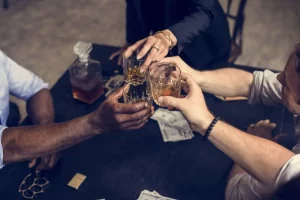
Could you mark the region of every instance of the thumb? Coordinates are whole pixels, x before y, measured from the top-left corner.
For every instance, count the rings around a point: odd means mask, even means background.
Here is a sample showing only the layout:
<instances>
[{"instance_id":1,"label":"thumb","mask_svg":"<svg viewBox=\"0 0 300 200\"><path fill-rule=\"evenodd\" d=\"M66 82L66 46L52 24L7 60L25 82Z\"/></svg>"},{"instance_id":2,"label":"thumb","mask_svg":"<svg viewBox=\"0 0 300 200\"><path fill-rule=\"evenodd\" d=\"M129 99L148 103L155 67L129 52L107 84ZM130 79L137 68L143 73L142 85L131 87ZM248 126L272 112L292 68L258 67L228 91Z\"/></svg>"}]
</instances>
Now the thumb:
<instances>
[{"instance_id":1,"label":"thumb","mask_svg":"<svg viewBox=\"0 0 300 200\"><path fill-rule=\"evenodd\" d=\"M31 160L31 161L28 166L28 168L33 168L36 164L37 160L35 159Z\"/></svg>"},{"instance_id":2,"label":"thumb","mask_svg":"<svg viewBox=\"0 0 300 200\"><path fill-rule=\"evenodd\" d=\"M180 110L180 99L170 96L161 96L158 98L158 102L163 106L169 107L173 107L179 110Z\"/></svg>"},{"instance_id":3,"label":"thumb","mask_svg":"<svg viewBox=\"0 0 300 200\"><path fill-rule=\"evenodd\" d=\"M123 90L128 90L129 89L129 85L127 83L125 86L121 87L114 92L110 95L111 97L117 100L121 98L123 95Z\"/></svg>"}]
</instances>

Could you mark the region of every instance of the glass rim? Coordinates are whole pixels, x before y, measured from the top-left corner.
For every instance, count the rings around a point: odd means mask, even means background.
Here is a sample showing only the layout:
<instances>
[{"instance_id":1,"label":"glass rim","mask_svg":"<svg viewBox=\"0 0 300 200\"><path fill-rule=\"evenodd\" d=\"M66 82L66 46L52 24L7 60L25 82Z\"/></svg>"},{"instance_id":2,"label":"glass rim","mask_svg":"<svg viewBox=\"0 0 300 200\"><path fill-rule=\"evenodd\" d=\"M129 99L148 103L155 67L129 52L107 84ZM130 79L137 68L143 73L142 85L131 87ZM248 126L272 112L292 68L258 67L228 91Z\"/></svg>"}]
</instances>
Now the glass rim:
<instances>
[{"instance_id":1,"label":"glass rim","mask_svg":"<svg viewBox=\"0 0 300 200\"><path fill-rule=\"evenodd\" d=\"M170 67L174 66L175 67L179 70L179 77L174 79L178 80L181 80L181 74L182 74L181 70L177 65L176 63L172 62L160 62L159 64L159 62L152 65L155 67L161 65L170 65ZM149 67L147 71L148 72L148 76L151 77L152 77L150 73L150 72L151 71ZM148 80L151 82L154 82L150 80Z\"/></svg>"}]
</instances>

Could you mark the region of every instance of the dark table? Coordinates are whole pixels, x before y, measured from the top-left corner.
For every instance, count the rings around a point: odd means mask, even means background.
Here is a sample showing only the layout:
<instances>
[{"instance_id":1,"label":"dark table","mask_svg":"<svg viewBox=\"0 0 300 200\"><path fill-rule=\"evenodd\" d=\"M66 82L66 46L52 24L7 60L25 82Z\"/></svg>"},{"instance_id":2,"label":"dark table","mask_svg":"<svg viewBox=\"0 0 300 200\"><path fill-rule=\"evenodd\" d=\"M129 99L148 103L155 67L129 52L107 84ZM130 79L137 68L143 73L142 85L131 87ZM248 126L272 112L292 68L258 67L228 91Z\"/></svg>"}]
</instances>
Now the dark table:
<instances>
[{"instance_id":1,"label":"dark table","mask_svg":"<svg viewBox=\"0 0 300 200\"><path fill-rule=\"evenodd\" d=\"M110 200L130 200L137 199L142 190L155 190L165 196L178 199L223 199L227 176L232 164L232 160L208 142L204 142L201 136L197 135L191 140L173 143L164 143L157 122L151 120L141 129L136 131L105 134L96 137L66 150L61 153L62 157L61 163L48 176L50 185L42 195L36 198L42 200L83 200L103 198ZM222 102L211 95L205 94L208 106L214 114L231 124L243 130L250 124L262 119L270 119L279 124L282 116L282 108L267 107L260 105L250 106L246 101ZM52 89L56 113L56 121L60 122L72 119L92 112L104 100L104 96L91 106L77 101L72 98L68 71L58 81ZM19 185L23 179L29 172L27 168L27 163L10 164L0 171L0 200L7 200L21 199L18 190ZM120 69L114 62L107 59L117 48L103 45L94 45L91 57L102 62L105 75L112 74L115 69ZM66 185L77 172L84 174L87 178L78 191ZM291 132L291 115L286 114L284 118L284 132ZM31 124L27 118L22 125Z\"/></svg>"}]
</instances>

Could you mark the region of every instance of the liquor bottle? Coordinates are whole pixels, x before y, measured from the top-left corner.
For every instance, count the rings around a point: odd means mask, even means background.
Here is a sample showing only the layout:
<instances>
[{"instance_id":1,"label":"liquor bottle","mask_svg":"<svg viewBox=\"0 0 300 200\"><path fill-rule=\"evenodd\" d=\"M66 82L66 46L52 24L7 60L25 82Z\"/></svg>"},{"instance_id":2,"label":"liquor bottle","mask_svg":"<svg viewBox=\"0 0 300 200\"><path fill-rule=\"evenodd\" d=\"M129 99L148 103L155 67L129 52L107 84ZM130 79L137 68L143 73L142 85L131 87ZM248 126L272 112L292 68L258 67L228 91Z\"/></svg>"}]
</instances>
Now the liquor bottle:
<instances>
[{"instance_id":1,"label":"liquor bottle","mask_svg":"<svg viewBox=\"0 0 300 200\"><path fill-rule=\"evenodd\" d=\"M94 60L90 59L90 53L92 49L92 44L80 41L74 46L74 52L77 56L77 58L69 67L70 78L72 89L73 98L84 102L90 104L94 103L104 92L104 87L102 75L102 67L99 61Z\"/></svg>"}]
</instances>

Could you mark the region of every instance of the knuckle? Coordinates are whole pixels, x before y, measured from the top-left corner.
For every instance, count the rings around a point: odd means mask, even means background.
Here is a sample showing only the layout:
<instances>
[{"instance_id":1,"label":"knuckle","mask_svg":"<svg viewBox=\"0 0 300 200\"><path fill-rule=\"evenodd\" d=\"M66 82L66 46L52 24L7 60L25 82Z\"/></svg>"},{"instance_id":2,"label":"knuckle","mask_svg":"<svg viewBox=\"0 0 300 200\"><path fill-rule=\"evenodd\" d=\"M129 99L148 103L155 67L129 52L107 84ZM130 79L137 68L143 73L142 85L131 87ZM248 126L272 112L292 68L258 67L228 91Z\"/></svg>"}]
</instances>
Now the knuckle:
<instances>
[{"instance_id":1,"label":"knuckle","mask_svg":"<svg viewBox=\"0 0 300 200\"><path fill-rule=\"evenodd\" d=\"M136 116L137 119L140 119L137 121L140 121L143 116L142 113L137 113Z\"/></svg>"},{"instance_id":2,"label":"knuckle","mask_svg":"<svg viewBox=\"0 0 300 200\"><path fill-rule=\"evenodd\" d=\"M121 116L117 115L114 116L116 122L119 123L123 120L122 119Z\"/></svg>"},{"instance_id":3,"label":"knuckle","mask_svg":"<svg viewBox=\"0 0 300 200\"><path fill-rule=\"evenodd\" d=\"M138 107L135 105L134 105L130 107L131 112L133 112L133 113L138 111Z\"/></svg>"},{"instance_id":4,"label":"knuckle","mask_svg":"<svg viewBox=\"0 0 300 200\"><path fill-rule=\"evenodd\" d=\"M121 111L121 107L119 105L115 104L112 105L112 110L115 112L120 112Z\"/></svg>"},{"instance_id":5,"label":"knuckle","mask_svg":"<svg viewBox=\"0 0 300 200\"><path fill-rule=\"evenodd\" d=\"M147 40L150 41L155 41L157 39L153 36L149 36Z\"/></svg>"}]
</instances>

